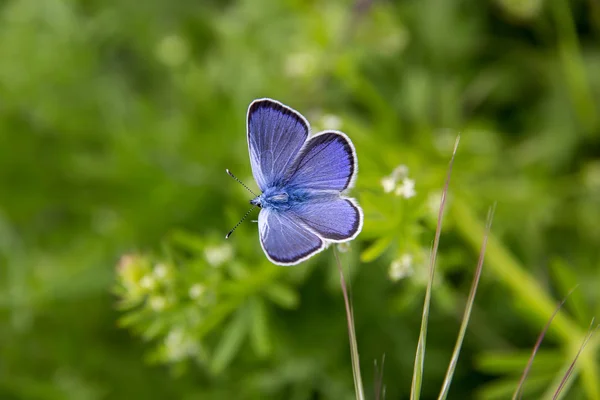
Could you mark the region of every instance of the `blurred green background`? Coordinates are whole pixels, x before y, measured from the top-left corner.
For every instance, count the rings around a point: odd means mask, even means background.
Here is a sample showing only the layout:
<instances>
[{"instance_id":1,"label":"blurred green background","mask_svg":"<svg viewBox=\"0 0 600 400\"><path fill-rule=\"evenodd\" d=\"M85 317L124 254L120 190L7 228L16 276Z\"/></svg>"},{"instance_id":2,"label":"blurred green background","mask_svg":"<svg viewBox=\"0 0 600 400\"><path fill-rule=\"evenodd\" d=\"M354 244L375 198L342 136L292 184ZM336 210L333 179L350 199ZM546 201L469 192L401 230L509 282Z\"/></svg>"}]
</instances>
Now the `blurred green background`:
<instances>
[{"instance_id":1,"label":"blurred green background","mask_svg":"<svg viewBox=\"0 0 600 400\"><path fill-rule=\"evenodd\" d=\"M578 284L550 329L526 385L526 399L552 395L600 307L600 3L592 0L387 1L213 0L5 0L0 2L0 399L353 399L352 374L342 297L331 249L292 269L272 266L261 252L255 223L245 221L228 242L222 238L248 208L249 193L224 174L227 167L254 189L247 152L244 115L253 98L273 97L305 114L316 131L327 128L344 130L356 144L361 171L353 193L365 210L365 227L357 240L341 248L344 267L349 268L364 381L369 398L374 398L374 361L385 355L384 381L388 400L408 397L438 203L455 137L461 134L439 254L425 364L424 399L436 398L449 360L480 247L488 206L498 204L475 309L449 398L510 399L537 336L559 300ZM580 358L566 399L600 399L598 336L594 337Z\"/></svg>"}]
</instances>

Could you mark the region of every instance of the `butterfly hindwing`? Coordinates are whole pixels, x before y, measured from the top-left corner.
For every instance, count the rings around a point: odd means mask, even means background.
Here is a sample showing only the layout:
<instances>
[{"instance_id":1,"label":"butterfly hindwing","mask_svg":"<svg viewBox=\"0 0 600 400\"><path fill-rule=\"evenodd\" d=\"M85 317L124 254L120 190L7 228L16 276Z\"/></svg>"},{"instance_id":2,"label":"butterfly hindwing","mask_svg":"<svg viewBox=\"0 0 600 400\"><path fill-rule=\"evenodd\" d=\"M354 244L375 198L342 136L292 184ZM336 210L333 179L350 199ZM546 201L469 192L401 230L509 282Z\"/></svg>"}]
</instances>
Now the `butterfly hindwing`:
<instances>
[{"instance_id":1,"label":"butterfly hindwing","mask_svg":"<svg viewBox=\"0 0 600 400\"><path fill-rule=\"evenodd\" d=\"M276 101L269 99L260 99L252 102L249 107L247 118L247 135L250 158L253 175L262 192L268 187L278 184L283 178L285 172L293 162L308 137L310 129L307 121L296 111Z\"/></svg>"},{"instance_id":2,"label":"butterfly hindwing","mask_svg":"<svg viewBox=\"0 0 600 400\"><path fill-rule=\"evenodd\" d=\"M296 264L310 257L324 248L325 242L315 234L306 228L297 217L288 212L281 212L269 209L262 209L259 214L258 222L260 239L261 245L269 260L280 265L291 265Z\"/></svg>"},{"instance_id":3,"label":"butterfly hindwing","mask_svg":"<svg viewBox=\"0 0 600 400\"><path fill-rule=\"evenodd\" d=\"M344 198L336 195L332 195L329 197L323 198L318 201L310 201L297 206L290 210L302 223L325 240L335 242L341 242L353 239L362 230L363 216L362 211L353 199Z\"/></svg>"}]
</instances>

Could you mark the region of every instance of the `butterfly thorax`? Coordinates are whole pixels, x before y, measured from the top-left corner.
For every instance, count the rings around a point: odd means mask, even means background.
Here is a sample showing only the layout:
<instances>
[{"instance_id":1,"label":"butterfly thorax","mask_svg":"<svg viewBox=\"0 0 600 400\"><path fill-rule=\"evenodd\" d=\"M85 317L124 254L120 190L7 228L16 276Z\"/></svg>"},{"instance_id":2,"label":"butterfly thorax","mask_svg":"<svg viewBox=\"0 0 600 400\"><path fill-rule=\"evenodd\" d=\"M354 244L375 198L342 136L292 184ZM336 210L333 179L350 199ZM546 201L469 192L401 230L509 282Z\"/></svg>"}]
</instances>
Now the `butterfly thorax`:
<instances>
[{"instance_id":1,"label":"butterfly thorax","mask_svg":"<svg viewBox=\"0 0 600 400\"><path fill-rule=\"evenodd\" d=\"M261 208L277 210L287 210L306 201L312 197L308 191L295 188L284 188L272 187L267 189L259 196L250 201L251 204Z\"/></svg>"}]
</instances>

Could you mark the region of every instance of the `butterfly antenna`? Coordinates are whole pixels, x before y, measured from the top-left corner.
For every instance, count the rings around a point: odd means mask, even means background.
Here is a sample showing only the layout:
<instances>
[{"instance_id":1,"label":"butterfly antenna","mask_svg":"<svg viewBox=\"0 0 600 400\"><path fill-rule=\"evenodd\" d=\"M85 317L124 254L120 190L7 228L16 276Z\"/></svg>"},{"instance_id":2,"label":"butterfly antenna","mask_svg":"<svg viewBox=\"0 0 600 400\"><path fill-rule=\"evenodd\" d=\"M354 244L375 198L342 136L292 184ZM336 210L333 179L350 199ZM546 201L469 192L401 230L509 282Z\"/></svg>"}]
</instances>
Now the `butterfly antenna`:
<instances>
[{"instance_id":1,"label":"butterfly antenna","mask_svg":"<svg viewBox=\"0 0 600 400\"><path fill-rule=\"evenodd\" d=\"M248 216L256 207L257 206L254 206L249 210L247 212L235 226L229 231L225 237L227 239L229 238L234 231Z\"/></svg>"},{"instance_id":2,"label":"butterfly antenna","mask_svg":"<svg viewBox=\"0 0 600 400\"><path fill-rule=\"evenodd\" d=\"M240 180L234 175L233 175L229 169L226 169L227 174L239 183L251 193L256 197L258 197L258 195L257 195L250 189Z\"/></svg>"}]
</instances>

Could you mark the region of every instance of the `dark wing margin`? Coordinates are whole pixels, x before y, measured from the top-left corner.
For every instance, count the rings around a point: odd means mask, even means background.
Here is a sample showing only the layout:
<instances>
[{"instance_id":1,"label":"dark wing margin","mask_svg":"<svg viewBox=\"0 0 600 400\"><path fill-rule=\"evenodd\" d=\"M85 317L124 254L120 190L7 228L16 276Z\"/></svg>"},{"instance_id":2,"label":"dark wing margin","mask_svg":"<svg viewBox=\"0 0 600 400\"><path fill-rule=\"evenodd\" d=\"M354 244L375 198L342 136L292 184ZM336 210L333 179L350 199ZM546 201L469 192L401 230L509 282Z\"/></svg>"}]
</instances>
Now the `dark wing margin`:
<instances>
[{"instance_id":1,"label":"dark wing margin","mask_svg":"<svg viewBox=\"0 0 600 400\"><path fill-rule=\"evenodd\" d=\"M254 178L261 190L264 191L267 187L277 185L283 180L285 172L297 157L299 151L305 143L310 131L310 127L306 119L298 112L274 100L265 98L253 101L249 107L247 117L247 136L251 165Z\"/></svg>"}]
</instances>

